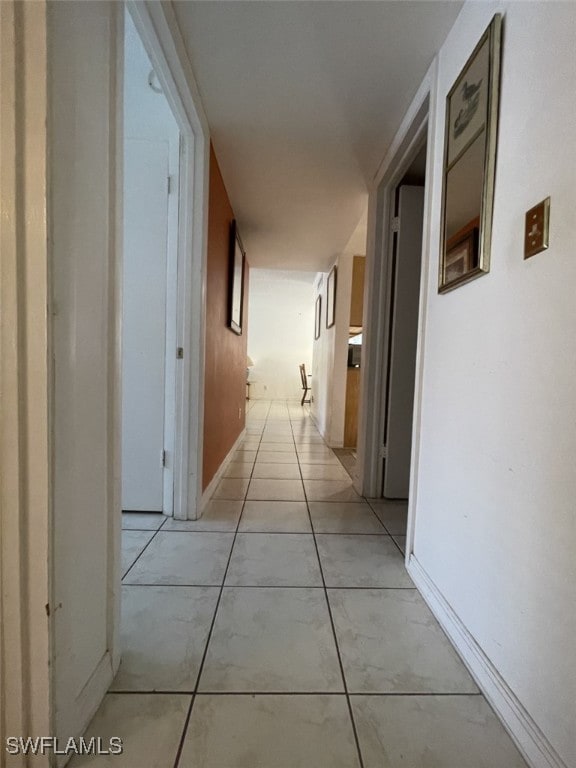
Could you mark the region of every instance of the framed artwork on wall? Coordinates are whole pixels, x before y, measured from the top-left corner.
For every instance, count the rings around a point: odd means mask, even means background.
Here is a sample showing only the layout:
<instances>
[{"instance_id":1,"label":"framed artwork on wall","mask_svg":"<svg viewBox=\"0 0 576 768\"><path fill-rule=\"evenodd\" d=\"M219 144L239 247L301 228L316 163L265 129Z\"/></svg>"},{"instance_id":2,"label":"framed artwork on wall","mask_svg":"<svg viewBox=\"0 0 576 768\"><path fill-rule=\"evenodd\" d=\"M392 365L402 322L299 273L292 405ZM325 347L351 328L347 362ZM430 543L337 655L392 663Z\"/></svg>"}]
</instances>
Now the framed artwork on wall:
<instances>
[{"instance_id":1,"label":"framed artwork on wall","mask_svg":"<svg viewBox=\"0 0 576 768\"><path fill-rule=\"evenodd\" d=\"M442 240L439 268L439 293L447 292L489 271L496 157L501 47L501 16L496 14L457 78L447 96L446 107L442 210Z\"/></svg>"},{"instance_id":2,"label":"framed artwork on wall","mask_svg":"<svg viewBox=\"0 0 576 768\"><path fill-rule=\"evenodd\" d=\"M322 304L322 299L321 295L318 295L315 306L315 321L314 338L315 340L319 339L321 332L321 326Z\"/></svg>"},{"instance_id":3,"label":"framed artwork on wall","mask_svg":"<svg viewBox=\"0 0 576 768\"><path fill-rule=\"evenodd\" d=\"M327 296L326 319L326 328L329 328L333 326L335 322L336 287L337 283L337 268L334 266L328 276L327 283Z\"/></svg>"},{"instance_id":4,"label":"framed artwork on wall","mask_svg":"<svg viewBox=\"0 0 576 768\"><path fill-rule=\"evenodd\" d=\"M242 335L243 305L244 289L245 253L235 220L233 220L230 229L230 248L229 283L228 325L232 331L239 335Z\"/></svg>"}]
</instances>

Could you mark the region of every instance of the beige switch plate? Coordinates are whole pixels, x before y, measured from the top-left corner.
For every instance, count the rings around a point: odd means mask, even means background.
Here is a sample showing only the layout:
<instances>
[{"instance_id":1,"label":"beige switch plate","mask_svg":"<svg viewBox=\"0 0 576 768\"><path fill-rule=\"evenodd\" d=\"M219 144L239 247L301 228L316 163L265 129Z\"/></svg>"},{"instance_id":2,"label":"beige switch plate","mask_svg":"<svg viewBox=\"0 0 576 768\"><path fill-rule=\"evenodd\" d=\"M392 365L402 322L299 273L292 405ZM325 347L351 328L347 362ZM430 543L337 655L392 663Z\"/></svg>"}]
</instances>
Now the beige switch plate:
<instances>
[{"instance_id":1,"label":"beige switch plate","mask_svg":"<svg viewBox=\"0 0 576 768\"><path fill-rule=\"evenodd\" d=\"M549 240L549 226L550 196L526 213L525 224L524 259L529 258L548 248Z\"/></svg>"}]
</instances>

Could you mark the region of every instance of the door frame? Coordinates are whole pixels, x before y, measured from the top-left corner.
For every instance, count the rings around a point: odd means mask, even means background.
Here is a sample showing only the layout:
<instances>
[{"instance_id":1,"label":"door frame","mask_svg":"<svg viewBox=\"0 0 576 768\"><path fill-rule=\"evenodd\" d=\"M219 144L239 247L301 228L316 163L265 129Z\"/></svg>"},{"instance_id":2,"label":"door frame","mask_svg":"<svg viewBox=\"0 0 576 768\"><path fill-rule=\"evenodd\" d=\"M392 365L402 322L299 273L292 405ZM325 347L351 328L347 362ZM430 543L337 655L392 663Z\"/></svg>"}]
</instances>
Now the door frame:
<instances>
[{"instance_id":1,"label":"door frame","mask_svg":"<svg viewBox=\"0 0 576 768\"><path fill-rule=\"evenodd\" d=\"M53 605L52 595L53 539L52 349L49 311L50 245L48 238L49 169L47 140L48 30L45 2L25 3L9 0L0 4L2 133L0 288L3 321L0 325L0 380L4 402L0 417L0 458L4 472L0 473L0 628L0 737L54 734ZM179 235L180 253L187 253L180 282L180 343L191 351L179 379L180 418L185 424L178 437L184 446L175 501L179 518L196 517L199 506L202 456L203 346L208 199L209 133L199 94L173 11L169 3L131 3L129 7L186 138L181 170L181 198L186 206ZM111 264L110 282L114 287L110 310L112 316L109 389L113 403L109 498L110 534L109 600L107 622L110 653L118 659L118 602L120 525L119 517L120 459L120 339L121 257ZM115 200L113 247L122 230L122 173L118 163L115 178L111 180L111 198ZM115 82L117 119L110 127L110 142L116 157L122 142L122 99ZM29 760L23 755L10 757L10 766L24 766ZM36 758L39 768L52 762L48 754ZM120 62L124 40L116 38ZM116 12L123 15L125 3L118 3Z\"/></svg>"},{"instance_id":2,"label":"door frame","mask_svg":"<svg viewBox=\"0 0 576 768\"><path fill-rule=\"evenodd\" d=\"M382 394L387 381L390 315L394 202L395 190L422 146L427 142L426 174L419 313L411 461L409 509L406 551L406 561L412 552L418 469L418 449L421 419L422 375L422 354L425 337L426 293L432 244L429 224L433 204L430 181L435 160L433 126L428 116L435 113L437 66L436 59L429 69L375 177L369 196L363 328L363 370L359 424L357 491L368 498L378 498L381 492L383 471L381 452L381 438L383 434L385 414Z\"/></svg>"},{"instance_id":3,"label":"door frame","mask_svg":"<svg viewBox=\"0 0 576 768\"><path fill-rule=\"evenodd\" d=\"M177 363L174 423L174 493L173 516L177 519L197 519L200 514L203 438L205 280L207 244L209 156L209 130L198 90L173 9L170 4L145 1L127 0L125 6L129 12L152 64L179 129L181 138L179 185L180 213L178 223L176 345L185 351L184 358ZM120 393L119 373L121 369L120 348L116 348L116 393L119 403ZM121 421L116 420L116 439L120 441ZM124 120L120 109L119 120Z\"/></svg>"},{"instance_id":4,"label":"door frame","mask_svg":"<svg viewBox=\"0 0 576 768\"><path fill-rule=\"evenodd\" d=\"M0 741L3 754L6 736L51 734L50 614L51 596L51 481L49 392L51 368L48 352L49 323L48 304L47 160L46 131L48 101L47 86L47 23L45 2L23 3L12 0L0 3L2 127L0 194L2 214L0 221L0 290L2 310L0 329L0 387L3 395L0 416L0 504ZM5 758L14 768L28 764L28 759L22 755ZM49 765L47 755L34 758L39 768Z\"/></svg>"},{"instance_id":5,"label":"door frame","mask_svg":"<svg viewBox=\"0 0 576 768\"><path fill-rule=\"evenodd\" d=\"M408 497L409 476L404 475L406 485L398 479L398 472L409 472L411 461L410 451L411 443L403 448L396 442L403 431L395 417L410 420L410 429L403 432L404 439L411 439L416 355L416 347L409 347L409 356L403 360L400 348L404 346L406 327L400 318L405 309L406 293L412 291L410 298L413 307L403 320L417 323L411 329L411 342L417 342L421 263L422 257L424 185L406 183L402 180L394 189L395 198L392 241L390 252L393 256L390 280L390 300L388 304L388 353L386 359L386 387L381 394L382 406L382 429L380 433L386 449L385 457L380 457L379 471L382 477L381 494L384 498L402 500ZM398 399L399 391L411 390L412 401L404 410ZM399 284L417 271L417 291L404 281L402 289ZM409 376L400 385L397 378L407 366L413 367ZM412 236L411 227L416 236L412 241L412 247L406 250L406 243ZM425 143L419 146L418 151L427 148ZM410 215L414 216L410 222L405 221Z\"/></svg>"}]
</instances>

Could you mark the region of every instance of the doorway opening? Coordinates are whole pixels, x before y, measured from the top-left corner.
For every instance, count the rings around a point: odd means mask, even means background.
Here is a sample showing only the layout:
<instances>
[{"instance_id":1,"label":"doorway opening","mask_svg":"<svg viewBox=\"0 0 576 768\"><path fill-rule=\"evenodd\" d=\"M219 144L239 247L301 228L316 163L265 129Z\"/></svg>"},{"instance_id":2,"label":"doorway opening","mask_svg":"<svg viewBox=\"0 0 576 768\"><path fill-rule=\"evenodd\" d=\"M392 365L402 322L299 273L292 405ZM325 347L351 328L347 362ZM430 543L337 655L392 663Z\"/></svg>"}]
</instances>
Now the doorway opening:
<instances>
[{"instance_id":1,"label":"doorway opening","mask_svg":"<svg viewBox=\"0 0 576 768\"><path fill-rule=\"evenodd\" d=\"M123 238L122 301L122 510L126 512L161 512L169 516L173 514L174 488L178 246L179 208L180 130L130 14L126 12L124 32Z\"/></svg>"},{"instance_id":2,"label":"doorway opening","mask_svg":"<svg viewBox=\"0 0 576 768\"><path fill-rule=\"evenodd\" d=\"M379 472L381 476L380 496L389 499L408 500L409 492L418 327L420 285L422 262L422 247L425 177L427 148L425 143L420 149L394 190L391 226L389 283L388 287L387 328L388 335L385 384L382 395L382 437Z\"/></svg>"},{"instance_id":3,"label":"doorway opening","mask_svg":"<svg viewBox=\"0 0 576 768\"><path fill-rule=\"evenodd\" d=\"M417 357L419 344L421 276L428 272L422 255L427 251L424 234L425 210L428 198L426 191L428 113L429 98L426 92L397 141L373 195L369 228L369 242L372 235L372 257L367 278L364 348L364 374L359 451L359 479L357 489L379 506L399 539L398 544L404 551L412 473L412 445L417 386ZM410 543L405 550L409 556Z\"/></svg>"}]
</instances>

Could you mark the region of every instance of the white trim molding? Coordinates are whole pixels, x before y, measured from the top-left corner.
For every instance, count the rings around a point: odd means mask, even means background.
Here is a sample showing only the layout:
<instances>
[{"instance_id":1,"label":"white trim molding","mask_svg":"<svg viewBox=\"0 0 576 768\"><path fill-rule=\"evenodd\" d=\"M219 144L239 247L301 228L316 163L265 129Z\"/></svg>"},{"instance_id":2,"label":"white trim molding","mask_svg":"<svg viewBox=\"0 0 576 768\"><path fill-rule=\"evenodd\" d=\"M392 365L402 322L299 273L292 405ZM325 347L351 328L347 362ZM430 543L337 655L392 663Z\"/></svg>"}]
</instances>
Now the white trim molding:
<instances>
[{"instance_id":1,"label":"white trim molding","mask_svg":"<svg viewBox=\"0 0 576 768\"><path fill-rule=\"evenodd\" d=\"M416 586L472 675L476 682L531 768L568 768L546 737L471 634L444 598L439 589L430 578L413 553L406 558L408 571Z\"/></svg>"}]
</instances>

